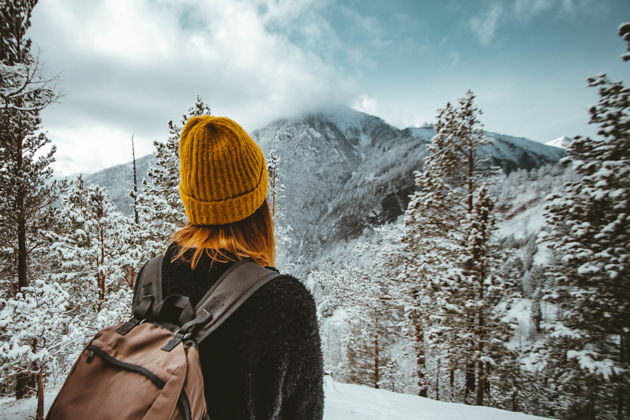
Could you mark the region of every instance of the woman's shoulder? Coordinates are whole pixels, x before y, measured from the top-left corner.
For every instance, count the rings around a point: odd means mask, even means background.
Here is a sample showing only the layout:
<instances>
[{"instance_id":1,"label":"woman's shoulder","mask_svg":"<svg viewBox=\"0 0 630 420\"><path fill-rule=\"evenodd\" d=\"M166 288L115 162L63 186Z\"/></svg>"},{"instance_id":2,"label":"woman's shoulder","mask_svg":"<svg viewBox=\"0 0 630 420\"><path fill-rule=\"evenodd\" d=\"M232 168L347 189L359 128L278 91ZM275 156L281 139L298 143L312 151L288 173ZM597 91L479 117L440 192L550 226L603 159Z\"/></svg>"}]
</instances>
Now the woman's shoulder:
<instances>
[{"instance_id":1,"label":"woman's shoulder","mask_svg":"<svg viewBox=\"0 0 630 420\"><path fill-rule=\"evenodd\" d=\"M279 273L279 275L270 281L253 294L250 299L254 302L268 307L273 306L280 310L296 310L305 309L310 310L315 308L314 299L312 294L306 286L297 278L291 274L283 273Z\"/></svg>"},{"instance_id":2,"label":"woman's shoulder","mask_svg":"<svg viewBox=\"0 0 630 420\"><path fill-rule=\"evenodd\" d=\"M312 294L302 282L292 275L282 273L258 289L233 313L229 319L210 336L205 345L207 349L220 344L232 343L237 348L256 348L256 359L264 359L268 357L275 357L288 352L296 345L301 345L315 335L318 329L315 304ZM284 352L279 351L284 348Z\"/></svg>"},{"instance_id":3,"label":"woman's shoulder","mask_svg":"<svg viewBox=\"0 0 630 420\"><path fill-rule=\"evenodd\" d=\"M236 322L245 324L271 332L275 331L279 334L294 334L298 331L309 330L316 326L316 308L313 296L306 286L297 278L289 274L282 273L264 285L250 296L240 309L235 312L234 316L241 320Z\"/></svg>"}]
</instances>

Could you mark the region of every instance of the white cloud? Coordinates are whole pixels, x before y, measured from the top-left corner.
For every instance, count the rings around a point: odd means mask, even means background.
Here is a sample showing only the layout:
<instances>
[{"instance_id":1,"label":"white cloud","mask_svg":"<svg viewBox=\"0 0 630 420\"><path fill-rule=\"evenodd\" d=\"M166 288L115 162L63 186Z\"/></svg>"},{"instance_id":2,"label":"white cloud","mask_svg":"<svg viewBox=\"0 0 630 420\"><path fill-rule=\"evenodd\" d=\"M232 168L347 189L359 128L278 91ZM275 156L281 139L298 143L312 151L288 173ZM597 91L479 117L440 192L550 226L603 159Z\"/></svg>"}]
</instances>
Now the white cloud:
<instances>
[{"instance_id":1,"label":"white cloud","mask_svg":"<svg viewBox=\"0 0 630 420\"><path fill-rule=\"evenodd\" d=\"M451 65L456 67L460 60L460 54L457 52L452 52L448 54L451 60Z\"/></svg>"},{"instance_id":2,"label":"white cloud","mask_svg":"<svg viewBox=\"0 0 630 420\"><path fill-rule=\"evenodd\" d=\"M469 25L474 34L477 36L482 45L488 45L493 39L498 26L499 20L503 12L503 6L499 3L494 3L487 11L477 16L473 17L469 20Z\"/></svg>"},{"instance_id":3,"label":"white cloud","mask_svg":"<svg viewBox=\"0 0 630 420\"><path fill-rule=\"evenodd\" d=\"M375 99L365 94L363 94L354 100L351 107L358 111L373 115L377 114L377 104Z\"/></svg>"},{"instance_id":4,"label":"white cloud","mask_svg":"<svg viewBox=\"0 0 630 420\"><path fill-rule=\"evenodd\" d=\"M517 18L522 19L527 19L536 14L540 12L548 10L558 3L558 0L515 0L514 5L514 14Z\"/></svg>"},{"instance_id":5,"label":"white cloud","mask_svg":"<svg viewBox=\"0 0 630 420\"><path fill-rule=\"evenodd\" d=\"M65 95L59 104L52 105L43 114L44 125L58 147L56 170L64 174L80 171L90 171L129 160L129 137L135 132L139 150L150 152L152 139L166 137L166 124L169 119L177 119L192 104L197 93L210 105L214 114L230 116L252 130L278 117L294 115L324 104L345 103L357 95L355 85L319 56L298 47L281 34L270 29L274 21L296 19L310 6L311 1L264 1L216 0L211 2L134 0L104 0L89 2L78 0L49 0L36 6L30 35L41 50L48 74L58 74Z\"/></svg>"},{"instance_id":6,"label":"white cloud","mask_svg":"<svg viewBox=\"0 0 630 420\"><path fill-rule=\"evenodd\" d=\"M471 30L477 37L482 45L487 46L492 42L499 27L506 21L515 20L523 22L527 22L536 16L554 11L566 15L570 15L579 12L596 13L601 5L591 0L515 0L510 4L506 0L501 2L496 1L485 11L469 19L468 23Z\"/></svg>"}]
</instances>

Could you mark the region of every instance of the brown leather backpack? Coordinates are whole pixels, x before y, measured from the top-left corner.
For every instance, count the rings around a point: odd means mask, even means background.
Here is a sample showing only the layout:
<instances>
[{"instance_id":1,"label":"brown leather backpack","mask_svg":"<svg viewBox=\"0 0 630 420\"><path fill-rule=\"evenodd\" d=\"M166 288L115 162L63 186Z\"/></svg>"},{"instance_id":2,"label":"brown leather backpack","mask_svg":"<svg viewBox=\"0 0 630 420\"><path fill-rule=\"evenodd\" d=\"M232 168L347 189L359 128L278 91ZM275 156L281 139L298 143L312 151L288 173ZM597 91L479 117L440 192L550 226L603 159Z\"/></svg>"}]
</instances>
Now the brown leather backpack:
<instances>
[{"instance_id":1,"label":"brown leather backpack","mask_svg":"<svg viewBox=\"0 0 630 420\"><path fill-rule=\"evenodd\" d=\"M193 309L187 296L171 295L162 300L161 271L162 255L146 263L139 275L140 287L133 303L133 316L131 320L108 327L98 332L85 348L75 363L47 415L48 420L73 419L117 419L171 419L196 420L209 419L197 346L232 314L240 305L260 287L280 274L246 259L233 263Z\"/></svg>"}]
</instances>

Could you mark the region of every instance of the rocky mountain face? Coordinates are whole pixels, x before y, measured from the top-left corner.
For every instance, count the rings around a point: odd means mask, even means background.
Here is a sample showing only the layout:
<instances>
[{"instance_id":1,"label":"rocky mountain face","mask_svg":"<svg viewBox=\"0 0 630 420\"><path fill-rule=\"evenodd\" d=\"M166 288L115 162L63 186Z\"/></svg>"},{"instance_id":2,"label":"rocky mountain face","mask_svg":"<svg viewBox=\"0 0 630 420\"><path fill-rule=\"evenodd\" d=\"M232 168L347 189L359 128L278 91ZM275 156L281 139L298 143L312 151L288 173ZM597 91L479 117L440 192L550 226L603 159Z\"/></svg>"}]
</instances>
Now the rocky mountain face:
<instances>
[{"instance_id":1,"label":"rocky mountain face","mask_svg":"<svg viewBox=\"0 0 630 420\"><path fill-rule=\"evenodd\" d=\"M279 158L280 180L285 186L284 196L279 203L287 210L285 223L293 227L291 254L300 256L305 260L317 256L323 249L341 239L347 239L359 235L368 224L379 224L396 220L403 213L414 187L414 170L421 170L427 145L435 134L432 127L397 129L377 117L345 108L310 114L299 118L277 120L251 134L266 154L274 149ZM482 151L493 165L500 166L506 173L518 168L536 168L544 164L556 162L565 155L564 150L525 139L488 132L493 143L484 147ZM102 170L85 178L108 188L114 200L124 212L130 212L130 201L127 194L131 184L131 165L125 164ZM138 159L139 177L143 177L153 160L151 155Z\"/></svg>"}]
</instances>

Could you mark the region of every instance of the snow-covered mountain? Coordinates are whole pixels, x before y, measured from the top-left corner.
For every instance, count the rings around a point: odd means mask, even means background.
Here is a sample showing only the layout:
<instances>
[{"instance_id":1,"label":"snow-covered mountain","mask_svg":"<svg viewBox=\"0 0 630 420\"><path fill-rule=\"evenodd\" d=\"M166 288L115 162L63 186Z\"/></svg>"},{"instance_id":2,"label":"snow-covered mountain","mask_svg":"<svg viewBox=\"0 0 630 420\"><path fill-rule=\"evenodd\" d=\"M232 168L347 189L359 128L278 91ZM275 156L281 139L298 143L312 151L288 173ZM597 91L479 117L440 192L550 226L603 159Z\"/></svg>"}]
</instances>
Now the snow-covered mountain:
<instances>
[{"instance_id":1,"label":"snow-covered mountain","mask_svg":"<svg viewBox=\"0 0 630 420\"><path fill-rule=\"evenodd\" d=\"M397 129L377 117L346 108L335 108L295 118L278 120L251 133L266 154L274 149L280 160L280 180L285 186L285 198L280 201L286 209L286 223L294 227L292 250L307 261L338 240L356 237L369 224L378 224L393 221L403 213L414 187L413 171L421 169L426 153L426 147L435 133L432 127ZM522 138L487 132L493 143L483 147L482 152L488 156L492 164L502 167L506 173L519 168L529 169L558 161L565 154L564 150ZM115 201L123 211L130 211L127 193L130 187L131 171L130 164L123 164L86 176L89 181L97 183L109 189ZM149 164L153 161L152 156L146 156L138 160L139 176L143 177Z\"/></svg>"},{"instance_id":2,"label":"snow-covered mountain","mask_svg":"<svg viewBox=\"0 0 630 420\"><path fill-rule=\"evenodd\" d=\"M561 136L561 137L551 140L545 143L546 145L560 148L565 149L569 147L572 142L573 141L569 138L565 136Z\"/></svg>"},{"instance_id":3,"label":"snow-covered mountain","mask_svg":"<svg viewBox=\"0 0 630 420\"><path fill-rule=\"evenodd\" d=\"M435 134L432 127L397 129L377 117L345 108L312 114L301 118L276 121L252 134L266 154L274 148L280 159L281 180L286 186L286 198L283 203L287 210L287 222L295 227L294 250L308 258L336 241L358 236L369 223L379 224L392 221L402 214L414 189L413 171L421 169L426 153L426 146ZM490 158L491 163L501 167L507 172L517 168L532 168L558 161L565 151L529 140L488 132L489 136L494 142L481 150Z\"/></svg>"}]
</instances>

